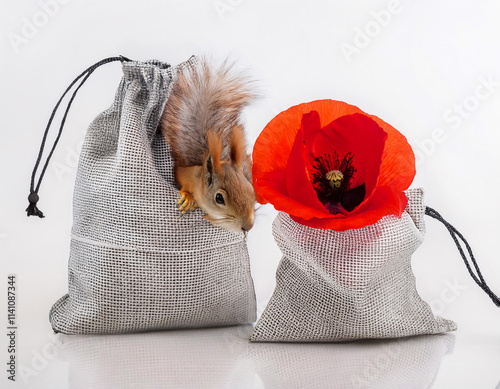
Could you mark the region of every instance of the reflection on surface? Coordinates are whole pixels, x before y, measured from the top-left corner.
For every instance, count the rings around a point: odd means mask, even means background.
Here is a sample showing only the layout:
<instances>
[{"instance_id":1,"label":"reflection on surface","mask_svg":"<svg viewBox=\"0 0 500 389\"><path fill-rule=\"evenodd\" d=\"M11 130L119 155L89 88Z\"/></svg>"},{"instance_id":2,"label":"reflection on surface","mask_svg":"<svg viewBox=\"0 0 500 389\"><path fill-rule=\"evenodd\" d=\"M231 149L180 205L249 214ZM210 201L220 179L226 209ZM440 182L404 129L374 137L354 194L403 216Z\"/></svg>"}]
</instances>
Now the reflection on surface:
<instances>
[{"instance_id":1,"label":"reflection on surface","mask_svg":"<svg viewBox=\"0 0 500 389\"><path fill-rule=\"evenodd\" d=\"M363 341L347 343L298 344L286 343L249 343L248 339L252 330L251 325L222 328L168 331L137 334L72 336L58 334L61 357L69 362L69 388L232 388L268 389L293 388L406 388L427 388L431 386L438 371L443 356L453 349L455 338L452 334L422 336L402 339Z\"/></svg>"},{"instance_id":2,"label":"reflection on surface","mask_svg":"<svg viewBox=\"0 0 500 389\"><path fill-rule=\"evenodd\" d=\"M248 325L222 328L171 331L116 335L82 335L76 336L58 335L62 358L69 362L69 388L75 388L142 388L251 388L254 374L241 365L242 357L246 350L252 327Z\"/></svg>"},{"instance_id":3,"label":"reflection on surface","mask_svg":"<svg viewBox=\"0 0 500 389\"><path fill-rule=\"evenodd\" d=\"M387 389L398 388L429 388L435 379L443 356L452 351L455 339L450 333L442 335L430 335L408 338L388 340L371 340L347 343L327 344L252 344L251 357L255 364L255 368L266 388L330 388L382 388Z\"/></svg>"}]
</instances>

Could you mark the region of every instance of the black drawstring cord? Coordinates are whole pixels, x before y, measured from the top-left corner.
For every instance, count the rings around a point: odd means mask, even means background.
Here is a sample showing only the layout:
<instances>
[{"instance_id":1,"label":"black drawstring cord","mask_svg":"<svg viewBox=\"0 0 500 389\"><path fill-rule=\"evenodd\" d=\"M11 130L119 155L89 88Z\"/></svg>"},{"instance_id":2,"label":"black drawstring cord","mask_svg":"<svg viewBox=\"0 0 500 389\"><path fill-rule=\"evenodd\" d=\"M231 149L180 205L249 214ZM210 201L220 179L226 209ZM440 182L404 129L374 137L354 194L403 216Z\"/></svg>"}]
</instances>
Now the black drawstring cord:
<instances>
[{"instance_id":1,"label":"black drawstring cord","mask_svg":"<svg viewBox=\"0 0 500 389\"><path fill-rule=\"evenodd\" d=\"M499 297L494 294L488 286L485 281L482 275L478 265L473 254L471 247L461 233L449 223L436 211L430 207L426 207L425 214L443 223L448 230L456 245L467 268L470 274L473 279L485 292L491 298L495 305L500 307L500 301ZM463 242L469 254L472 263L477 273L477 275L474 273L470 265L458 239L458 238Z\"/></svg>"},{"instance_id":2,"label":"black drawstring cord","mask_svg":"<svg viewBox=\"0 0 500 389\"><path fill-rule=\"evenodd\" d=\"M39 200L38 192L43 178L51 158L59 141L69 110L78 91L83 85L92 73L99 67L105 64L116 61L127 62L132 60L122 56L117 57L112 57L101 60L84 71L70 84L61 97L54 108L50 117L44 133L36 162L31 176L30 193L28 197L29 205L26 211L28 216L37 216L43 219L44 215L37 207L37 203ZM35 176L41 161L48 133L55 115L62 101L66 95L71 89L81 78L82 80L73 93L69 101L63 117L61 123L58 134L50 151L41 172L37 185L35 186Z\"/></svg>"}]
</instances>

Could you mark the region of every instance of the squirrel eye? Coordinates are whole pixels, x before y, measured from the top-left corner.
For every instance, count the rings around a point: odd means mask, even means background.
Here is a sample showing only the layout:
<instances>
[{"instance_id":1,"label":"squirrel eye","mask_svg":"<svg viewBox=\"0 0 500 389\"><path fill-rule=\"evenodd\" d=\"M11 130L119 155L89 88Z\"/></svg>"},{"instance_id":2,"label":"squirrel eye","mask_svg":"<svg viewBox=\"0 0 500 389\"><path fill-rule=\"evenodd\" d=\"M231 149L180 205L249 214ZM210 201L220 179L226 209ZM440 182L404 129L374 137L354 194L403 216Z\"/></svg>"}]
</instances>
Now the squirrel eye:
<instances>
[{"instance_id":1,"label":"squirrel eye","mask_svg":"<svg viewBox=\"0 0 500 389\"><path fill-rule=\"evenodd\" d=\"M225 204L225 202L223 197L221 193L217 193L215 199L216 203L223 205Z\"/></svg>"}]
</instances>

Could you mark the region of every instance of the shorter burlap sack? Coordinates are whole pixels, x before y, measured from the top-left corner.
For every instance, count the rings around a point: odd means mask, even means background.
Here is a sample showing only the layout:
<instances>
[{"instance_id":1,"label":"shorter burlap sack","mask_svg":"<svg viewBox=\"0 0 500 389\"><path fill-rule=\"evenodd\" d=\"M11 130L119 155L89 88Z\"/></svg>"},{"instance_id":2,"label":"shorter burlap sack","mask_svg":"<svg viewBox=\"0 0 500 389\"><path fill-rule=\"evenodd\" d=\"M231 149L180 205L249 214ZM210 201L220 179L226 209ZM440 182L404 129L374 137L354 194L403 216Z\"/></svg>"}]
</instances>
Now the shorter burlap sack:
<instances>
[{"instance_id":1,"label":"shorter burlap sack","mask_svg":"<svg viewBox=\"0 0 500 389\"><path fill-rule=\"evenodd\" d=\"M181 218L176 204L180 197L173 178L173 162L168 145L158 130L158 124L174 81L181 68L197 66L196 56L176 67L157 61L140 62L117 58L106 59L88 69L76 81L84 77L77 90L96 68L102 64L118 60L123 62L123 77L111 107L100 114L89 126L81 152L74 191L73 224L68 269L68 293L55 303L50 312L50 321L54 331L69 334L118 333L180 328L206 327L252 323L256 318L255 295L250 270L250 262L244 235L224 230L203 219L203 212L199 209ZM32 186L28 214L44 216L36 207L37 196Z\"/></svg>"},{"instance_id":2,"label":"shorter burlap sack","mask_svg":"<svg viewBox=\"0 0 500 389\"><path fill-rule=\"evenodd\" d=\"M295 222L286 214L280 211L273 225L273 235L284 256L277 269L277 283L274 293L259 320L250 339L251 341L302 342L331 342L370 338L394 338L425 334L433 334L456 330L455 322L434 316L428 304L421 299L416 289L415 280L411 267L411 256L423 240L425 231L423 193L421 188L405 191L408 198L408 205L401 218L393 215L386 216L376 223L363 228L344 231L325 230L308 227Z\"/></svg>"}]
</instances>

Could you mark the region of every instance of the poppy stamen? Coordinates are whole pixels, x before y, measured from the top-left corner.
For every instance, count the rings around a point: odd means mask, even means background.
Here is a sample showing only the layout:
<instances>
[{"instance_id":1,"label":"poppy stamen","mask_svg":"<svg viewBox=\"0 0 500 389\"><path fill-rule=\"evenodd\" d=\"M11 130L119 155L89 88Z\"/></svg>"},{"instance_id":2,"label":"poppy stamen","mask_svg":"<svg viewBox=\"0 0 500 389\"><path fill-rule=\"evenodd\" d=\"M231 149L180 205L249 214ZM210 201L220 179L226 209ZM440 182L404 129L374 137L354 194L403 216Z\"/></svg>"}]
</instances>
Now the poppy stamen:
<instances>
[{"instance_id":1,"label":"poppy stamen","mask_svg":"<svg viewBox=\"0 0 500 389\"><path fill-rule=\"evenodd\" d=\"M338 170L332 170L327 173L325 177L329 182L332 189L336 189L340 188L341 185L344 178L344 176L342 172Z\"/></svg>"},{"instance_id":2,"label":"poppy stamen","mask_svg":"<svg viewBox=\"0 0 500 389\"><path fill-rule=\"evenodd\" d=\"M324 154L323 156L314 158L316 163L311 171L312 175L312 184L318 192L331 193L329 192L339 190L343 192L350 189L350 182L357 170L352 164L352 161L354 157L351 153L347 153L341 161L336 151L331 154Z\"/></svg>"},{"instance_id":3,"label":"poppy stamen","mask_svg":"<svg viewBox=\"0 0 500 389\"><path fill-rule=\"evenodd\" d=\"M352 202L356 207L364 199L364 184L362 184L363 190L358 194L359 188L355 191L356 195L354 200L350 199L349 204L346 201L352 197L350 193L354 191L351 188L351 182L357 170L353 165L354 154L348 152L341 160L336 150L331 154L325 154L314 159L315 163L312 168L312 184L317 193L319 199L325 206L328 211L333 214L340 214L353 209Z\"/></svg>"}]
</instances>

